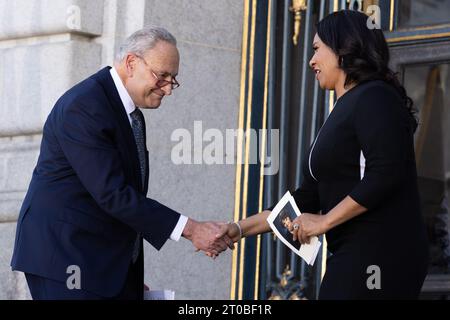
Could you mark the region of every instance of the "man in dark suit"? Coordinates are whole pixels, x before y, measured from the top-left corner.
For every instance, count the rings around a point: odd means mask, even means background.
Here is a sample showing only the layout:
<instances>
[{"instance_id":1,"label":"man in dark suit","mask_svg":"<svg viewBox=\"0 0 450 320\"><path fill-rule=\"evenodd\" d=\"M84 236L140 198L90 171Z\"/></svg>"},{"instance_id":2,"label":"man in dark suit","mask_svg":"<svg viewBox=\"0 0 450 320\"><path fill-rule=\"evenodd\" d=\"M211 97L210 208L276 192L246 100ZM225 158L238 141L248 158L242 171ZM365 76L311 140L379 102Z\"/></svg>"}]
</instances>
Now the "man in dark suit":
<instances>
[{"instance_id":1,"label":"man in dark suit","mask_svg":"<svg viewBox=\"0 0 450 320\"><path fill-rule=\"evenodd\" d=\"M151 27L141 30L129 37L120 49L113 68L107 67L70 89L57 101L44 126L40 155L18 218L15 246L11 265L14 270L24 271L33 299L143 299L143 238L159 250L169 238L176 241L182 236L190 240L196 248L214 257L233 244L229 238L217 238L223 231L224 225L208 222L199 222L185 217L152 199L146 198L149 175L144 118L140 109L158 108L164 96L168 95L179 85L176 79L179 65L179 55L174 37L164 29Z\"/></svg>"}]
</instances>

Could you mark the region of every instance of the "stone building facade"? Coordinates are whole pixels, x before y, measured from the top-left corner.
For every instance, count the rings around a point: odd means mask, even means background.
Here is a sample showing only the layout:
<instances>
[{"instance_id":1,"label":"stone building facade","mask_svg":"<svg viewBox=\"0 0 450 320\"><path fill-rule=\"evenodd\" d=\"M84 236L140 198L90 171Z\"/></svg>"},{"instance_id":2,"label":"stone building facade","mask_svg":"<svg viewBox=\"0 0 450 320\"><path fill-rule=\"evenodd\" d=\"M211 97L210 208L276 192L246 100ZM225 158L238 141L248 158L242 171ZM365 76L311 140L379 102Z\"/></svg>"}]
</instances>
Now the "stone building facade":
<instances>
[{"instance_id":1,"label":"stone building facade","mask_svg":"<svg viewBox=\"0 0 450 320\"><path fill-rule=\"evenodd\" d=\"M203 130L214 127L224 132L228 128L236 128L238 121L240 82L243 0L18 0L12 1L0 0L0 299L29 299L30 295L22 274L11 271L10 264L18 213L38 157L43 125L56 100L70 87L103 67L112 64L115 51L122 40L135 31L149 24L164 26L177 37L181 58L179 81L182 86L164 101L160 109L144 112L147 123L147 139L150 152L150 177L149 196L192 218L200 220L229 220L233 218L236 165L209 165L205 164L177 165L171 161L171 152L175 143L170 138L175 129L184 128L192 133L195 121L202 121ZM146 243L145 273L146 283L153 289L173 289L177 299L228 299L230 295L231 254L227 252L214 261L199 253L195 253L191 243L182 238L178 243L169 241L159 253Z\"/></svg>"}]
</instances>

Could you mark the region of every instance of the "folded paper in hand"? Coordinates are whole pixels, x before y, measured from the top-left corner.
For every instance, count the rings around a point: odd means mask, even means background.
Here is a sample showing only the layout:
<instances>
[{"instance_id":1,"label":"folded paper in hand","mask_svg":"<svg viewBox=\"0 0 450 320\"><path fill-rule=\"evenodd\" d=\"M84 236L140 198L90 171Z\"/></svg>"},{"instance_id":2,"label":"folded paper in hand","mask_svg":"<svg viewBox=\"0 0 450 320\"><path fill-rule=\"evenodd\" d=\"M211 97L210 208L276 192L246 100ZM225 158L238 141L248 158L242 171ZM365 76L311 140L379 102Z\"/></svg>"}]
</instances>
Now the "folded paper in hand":
<instances>
[{"instance_id":1,"label":"folded paper in hand","mask_svg":"<svg viewBox=\"0 0 450 320\"><path fill-rule=\"evenodd\" d=\"M301 244L298 240L293 242L293 235L289 230L295 218L301 215L301 213L296 204L294 199L288 190L272 211L267 220L273 231L280 240L294 252L307 262L309 265L313 265L319 251L321 244L317 236L311 237L309 244Z\"/></svg>"}]
</instances>

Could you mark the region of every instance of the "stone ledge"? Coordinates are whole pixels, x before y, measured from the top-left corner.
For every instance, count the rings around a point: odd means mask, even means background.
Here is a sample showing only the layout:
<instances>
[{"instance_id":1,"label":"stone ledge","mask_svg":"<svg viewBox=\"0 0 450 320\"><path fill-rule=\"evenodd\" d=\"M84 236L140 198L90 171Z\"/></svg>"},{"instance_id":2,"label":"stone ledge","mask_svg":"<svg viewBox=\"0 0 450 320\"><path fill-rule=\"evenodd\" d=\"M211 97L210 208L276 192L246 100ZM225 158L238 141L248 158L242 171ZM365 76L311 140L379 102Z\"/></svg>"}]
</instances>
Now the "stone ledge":
<instances>
[{"instance_id":1,"label":"stone ledge","mask_svg":"<svg viewBox=\"0 0 450 320\"><path fill-rule=\"evenodd\" d=\"M31 135L12 136L2 137L0 135L0 154L7 153L5 152L26 151L32 149L39 149L42 138L42 134L35 134Z\"/></svg>"},{"instance_id":2,"label":"stone ledge","mask_svg":"<svg viewBox=\"0 0 450 320\"><path fill-rule=\"evenodd\" d=\"M74 40L66 42L42 44L29 47L19 47L0 50L1 59L0 64L0 88L3 88L0 98L0 136L7 136L24 135L41 131L48 114L56 101L62 94L76 83L99 70L101 63L101 45L90 42Z\"/></svg>"},{"instance_id":3,"label":"stone ledge","mask_svg":"<svg viewBox=\"0 0 450 320\"><path fill-rule=\"evenodd\" d=\"M0 0L0 40L22 38L43 35L71 32L82 34L91 37L101 35L102 31L103 17L103 0L98 0L94 1L86 0L16 0L12 1L6 0Z\"/></svg>"}]
</instances>

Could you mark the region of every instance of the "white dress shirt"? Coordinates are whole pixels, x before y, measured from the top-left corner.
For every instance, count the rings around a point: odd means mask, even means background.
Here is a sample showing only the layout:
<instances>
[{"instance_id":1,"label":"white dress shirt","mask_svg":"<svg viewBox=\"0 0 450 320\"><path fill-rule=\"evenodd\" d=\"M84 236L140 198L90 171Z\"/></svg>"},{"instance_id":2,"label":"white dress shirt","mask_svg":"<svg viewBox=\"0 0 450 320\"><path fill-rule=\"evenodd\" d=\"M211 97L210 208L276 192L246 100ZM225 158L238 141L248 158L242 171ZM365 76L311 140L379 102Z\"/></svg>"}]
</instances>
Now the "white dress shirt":
<instances>
[{"instance_id":1,"label":"white dress shirt","mask_svg":"<svg viewBox=\"0 0 450 320\"><path fill-rule=\"evenodd\" d=\"M110 73L112 77L117 90L119 94L121 100L129 119L130 125L132 124L132 119L130 115L136 108L136 107L125 87L122 81L115 68L114 67L110 69ZM177 241L179 240L181 236L187 222L188 218L184 215L180 215L180 217L175 227L170 236L170 239Z\"/></svg>"}]
</instances>

